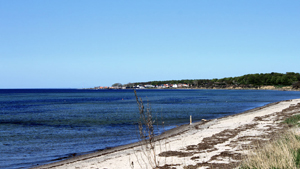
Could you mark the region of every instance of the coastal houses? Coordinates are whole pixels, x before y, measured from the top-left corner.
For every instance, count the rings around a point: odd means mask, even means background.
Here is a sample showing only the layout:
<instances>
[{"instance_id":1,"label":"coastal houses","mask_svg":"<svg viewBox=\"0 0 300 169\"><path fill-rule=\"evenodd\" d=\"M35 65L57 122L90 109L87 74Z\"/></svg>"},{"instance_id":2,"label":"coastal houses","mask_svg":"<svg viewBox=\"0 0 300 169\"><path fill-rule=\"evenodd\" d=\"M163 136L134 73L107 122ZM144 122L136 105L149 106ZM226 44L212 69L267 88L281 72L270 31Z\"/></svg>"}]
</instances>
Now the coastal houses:
<instances>
[{"instance_id":1,"label":"coastal houses","mask_svg":"<svg viewBox=\"0 0 300 169\"><path fill-rule=\"evenodd\" d=\"M152 85L150 84L142 85L141 84L133 87L138 89L151 88L163 89L170 88L187 88L191 86L188 84L168 84Z\"/></svg>"},{"instance_id":2,"label":"coastal houses","mask_svg":"<svg viewBox=\"0 0 300 169\"><path fill-rule=\"evenodd\" d=\"M145 88L155 88L155 86L153 85L144 85Z\"/></svg>"},{"instance_id":3,"label":"coastal houses","mask_svg":"<svg viewBox=\"0 0 300 169\"><path fill-rule=\"evenodd\" d=\"M158 85L146 84L130 85L131 86L124 84L126 85L118 86L113 86L109 87L105 86L105 87L102 86L91 88L95 90L110 89L165 89L169 88L170 89L175 88L173 89L180 88L188 88L191 86L188 84L184 84L178 83L180 84L162 84Z\"/></svg>"}]
</instances>

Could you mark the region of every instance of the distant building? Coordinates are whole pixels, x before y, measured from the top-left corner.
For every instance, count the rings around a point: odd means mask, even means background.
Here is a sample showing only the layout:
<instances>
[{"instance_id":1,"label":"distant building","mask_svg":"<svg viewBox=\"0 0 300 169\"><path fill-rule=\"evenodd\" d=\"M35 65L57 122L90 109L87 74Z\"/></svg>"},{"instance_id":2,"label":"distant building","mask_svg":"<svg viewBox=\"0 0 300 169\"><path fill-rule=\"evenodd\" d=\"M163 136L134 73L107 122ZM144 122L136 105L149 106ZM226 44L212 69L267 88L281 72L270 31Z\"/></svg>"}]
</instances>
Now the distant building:
<instances>
[{"instance_id":1,"label":"distant building","mask_svg":"<svg viewBox=\"0 0 300 169\"><path fill-rule=\"evenodd\" d=\"M152 85L146 85L143 87L148 88L154 88L156 86Z\"/></svg>"},{"instance_id":2,"label":"distant building","mask_svg":"<svg viewBox=\"0 0 300 169\"><path fill-rule=\"evenodd\" d=\"M181 84L181 83L177 85L178 88L182 88L189 87L189 84Z\"/></svg>"},{"instance_id":3,"label":"distant building","mask_svg":"<svg viewBox=\"0 0 300 169\"><path fill-rule=\"evenodd\" d=\"M156 85L156 88L165 88L164 84L160 84L162 85Z\"/></svg>"},{"instance_id":4,"label":"distant building","mask_svg":"<svg viewBox=\"0 0 300 169\"><path fill-rule=\"evenodd\" d=\"M137 85L136 88L140 89L144 89L145 87L142 85Z\"/></svg>"}]
</instances>

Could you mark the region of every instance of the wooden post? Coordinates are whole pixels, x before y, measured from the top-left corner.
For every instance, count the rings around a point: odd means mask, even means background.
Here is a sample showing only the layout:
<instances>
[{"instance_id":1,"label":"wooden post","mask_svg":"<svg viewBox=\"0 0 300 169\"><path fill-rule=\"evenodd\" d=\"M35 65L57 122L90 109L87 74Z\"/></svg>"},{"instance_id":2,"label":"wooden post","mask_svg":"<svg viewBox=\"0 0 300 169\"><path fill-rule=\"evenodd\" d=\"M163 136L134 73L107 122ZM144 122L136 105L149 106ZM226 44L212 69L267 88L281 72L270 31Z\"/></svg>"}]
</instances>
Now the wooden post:
<instances>
[{"instance_id":1,"label":"wooden post","mask_svg":"<svg viewBox=\"0 0 300 169\"><path fill-rule=\"evenodd\" d=\"M190 115L190 125L192 125L192 115Z\"/></svg>"}]
</instances>

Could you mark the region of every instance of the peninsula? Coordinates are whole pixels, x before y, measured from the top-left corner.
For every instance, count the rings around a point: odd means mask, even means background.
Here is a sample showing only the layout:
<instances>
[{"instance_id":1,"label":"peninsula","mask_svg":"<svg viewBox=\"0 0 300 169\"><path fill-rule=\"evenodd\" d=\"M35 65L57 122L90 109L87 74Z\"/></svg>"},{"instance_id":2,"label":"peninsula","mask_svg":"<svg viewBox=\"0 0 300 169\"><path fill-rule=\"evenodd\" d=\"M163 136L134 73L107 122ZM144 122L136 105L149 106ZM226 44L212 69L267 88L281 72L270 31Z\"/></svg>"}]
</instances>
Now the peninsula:
<instances>
[{"instance_id":1,"label":"peninsula","mask_svg":"<svg viewBox=\"0 0 300 169\"><path fill-rule=\"evenodd\" d=\"M196 89L266 89L275 90L273 89L282 90L296 90L300 89L300 74L292 72L286 72L285 74L272 72L273 73L257 74L249 74L241 76L235 77L229 77L218 79L217 78L213 79L193 79L173 80L157 81L139 82L123 84L119 83L115 83L110 87L104 86L99 86L92 88L88 88L91 89L134 89L132 88L139 89L153 88L158 89L181 89L185 88Z\"/></svg>"}]
</instances>

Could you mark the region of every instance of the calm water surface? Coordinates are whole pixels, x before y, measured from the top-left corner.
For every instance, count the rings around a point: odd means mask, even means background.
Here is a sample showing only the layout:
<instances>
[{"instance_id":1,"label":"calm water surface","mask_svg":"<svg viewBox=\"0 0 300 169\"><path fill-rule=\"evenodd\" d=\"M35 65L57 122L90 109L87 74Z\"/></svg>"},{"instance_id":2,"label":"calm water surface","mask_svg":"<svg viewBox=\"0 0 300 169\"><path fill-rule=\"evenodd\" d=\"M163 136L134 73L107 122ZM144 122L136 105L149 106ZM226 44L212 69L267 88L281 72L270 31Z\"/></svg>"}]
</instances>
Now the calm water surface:
<instances>
[{"instance_id":1,"label":"calm water surface","mask_svg":"<svg viewBox=\"0 0 300 169\"><path fill-rule=\"evenodd\" d=\"M82 154L108 148L135 142L137 141L137 129L138 109L133 90L83 90L61 89L36 89L12 90L0 90L0 168L29 168L33 166L44 164L63 159L75 154ZM157 134L181 124L189 123L189 116L192 115L194 121L205 119L212 119L243 112L247 110L274 102L291 99L300 98L300 92L290 91L246 90L137 90L138 96L142 98L145 104L149 103L151 107L153 115L158 123L156 131ZM159 125L163 120L165 126Z\"/></svg>"}]
</instances>

